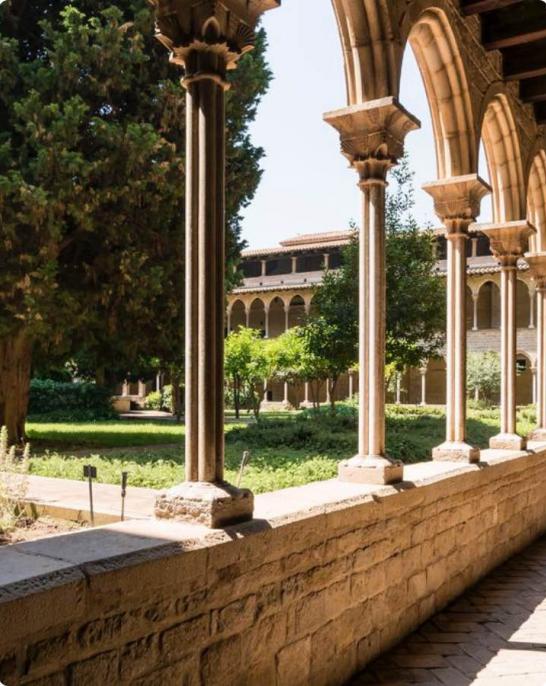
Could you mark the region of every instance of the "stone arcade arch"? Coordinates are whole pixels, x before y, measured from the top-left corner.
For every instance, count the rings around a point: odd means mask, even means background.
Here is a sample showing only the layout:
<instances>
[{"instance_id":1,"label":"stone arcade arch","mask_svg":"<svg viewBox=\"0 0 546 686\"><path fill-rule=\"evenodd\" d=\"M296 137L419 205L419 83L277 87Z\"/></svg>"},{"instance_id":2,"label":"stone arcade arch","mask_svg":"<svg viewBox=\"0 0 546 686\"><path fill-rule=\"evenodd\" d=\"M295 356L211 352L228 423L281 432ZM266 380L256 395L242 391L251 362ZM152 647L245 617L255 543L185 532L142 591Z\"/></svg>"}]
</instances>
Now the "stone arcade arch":
<instances>
[{"instance_id":1,"label":"stone arcade arch","mask_svg":"<svg viewBox=\"0 0 546 686\"><path fill-rule=\"evenodd\" d=\"M407 41L413 46L424 80L432 115L437 155L438 181L427 186L448 235L448 271L447 398L446 442L434 452L435 459L477 460L477 452L465 443L466 242L470 223L478 216L481 199L489 189L477 175L477 149L482 122L494 193L495 222L518 221L511 236L516 236L520 253L530 232L525 222L526 198L522 161L539 132L531 113L519 106L517 118L511 111L516 98L505 91L500 64L480 45L476 22L465 20L461 11L470 9L450 0L332 0L344 55L348 107L327 114L324 119L339 132L342 152L357 173L362 192L361 265L359 284L361 296L360 327L360 392L358 456L340 467L340 478L387 483L402 479L402 469L385 459L384 326L384 211L386 174L402 155L405 136L419 124L398 102L402 56ZM262 13L279 5L278 0L232 0L229 13L221 3L201 3L199 12L189 11L194 5L174 0L154 0L157 10L158 37L171 53L171 61L185 68L184 86L187 90L187 237L190 260L187 274L188 314L186 384L188 413L186 438L187 480L204 482L212 495L223 474L222 404L219 390L222 384L221 303L223 299L222 265L224 185L224 91L227 69L236 68L239 57L253 47L253 28ZM157 514L171 512L173 498L179 511L193 490L183 486L158 501ZM232 512L252 514L252 497L231 489ZM496 228L501 235L488 234L497 253L506 252L506 227ZM511 344L513 311L503 310L503 338ZM513 384L502 387L506 408L513 403ZM505 359L511 375L515 372L515 347ZM200 253L205 245L214 258L206 261ZM223 513L228 520L231 506L227 503ZM506 289L516 289L513 277ZM473 55L467 64L462 55Z\"/></svg>"},{"instance_id":2,"label":"stone arcade arch","mask_svg":"<svg viewBox=\"0 0 546 686\"><path fill-rule=\"evenodd\" d=\"M500 291L498 285L492 280L486 280L481 285L478 292L478 330L489 329L498 329L500 326Z\"/></svg>"},{"instance_id":3,"label":"stone arcade arch","mask_svg":"<svg viewBox=\"0 0 546 686\"><path fill-rule=\"evenodd\" d=\"M255 298L251 303L249 309L249 316L248 323L249 327L259 330L265 338L268 332L266 306L261 298Z\"/></svg>"}]
</instances>

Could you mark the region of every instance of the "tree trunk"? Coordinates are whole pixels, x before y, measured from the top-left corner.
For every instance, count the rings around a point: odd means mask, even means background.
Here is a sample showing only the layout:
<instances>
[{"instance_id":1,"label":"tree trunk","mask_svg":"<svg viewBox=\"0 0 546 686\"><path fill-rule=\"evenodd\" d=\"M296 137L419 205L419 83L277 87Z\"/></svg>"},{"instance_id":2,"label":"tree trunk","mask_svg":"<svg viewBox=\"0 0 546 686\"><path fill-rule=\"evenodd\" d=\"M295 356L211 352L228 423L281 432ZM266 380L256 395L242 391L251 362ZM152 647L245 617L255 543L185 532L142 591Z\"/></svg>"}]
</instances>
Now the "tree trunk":
<instances>
[{"instance_id":1,"label":"tree trunk","mask_svg":"<svg viewBox=\"0 0 546 686\"><path fill-rule=\"evenodd\" d=\"M180 376L176 374L172 376L171 387L171 392L172 412L175 417L180 420L182 416L182 405L180 381Z\"/></svg>"},{"instance_id":2,"label":"tree trunk","mask_svg":"<svg viewBox=\"0 0 546 686\"><path fill-rule=\"evenodd\" d=\"M8 439L10 444L23 444L25 439L25 424L28 406L32 356L32 345L23 330L0 340L0 426L6 426L8 431Z\"/></svg>"},{"instance_id":3,"label":"tree trunk","mask_svg":"<svg viewBox=\"0 0 546 686\"><path fill-rule=\"evenodd\" d=\"M329 387L330 407L332 414L335 414L336 409L335 392L337 385L338 380L339 376L332 379L328 379L327 383Z\"/></svg>"}]
</instances>

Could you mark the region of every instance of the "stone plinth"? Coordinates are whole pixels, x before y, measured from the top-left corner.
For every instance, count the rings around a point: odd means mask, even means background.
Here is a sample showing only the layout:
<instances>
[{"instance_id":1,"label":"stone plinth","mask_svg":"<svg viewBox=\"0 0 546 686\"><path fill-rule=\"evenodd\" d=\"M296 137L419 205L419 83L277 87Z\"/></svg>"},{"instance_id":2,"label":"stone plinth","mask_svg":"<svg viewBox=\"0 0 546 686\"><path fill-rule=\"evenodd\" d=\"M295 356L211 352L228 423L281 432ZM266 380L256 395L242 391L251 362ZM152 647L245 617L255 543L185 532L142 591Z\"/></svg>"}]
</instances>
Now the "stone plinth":
<instances>
[{"instance_id":1,"label":"stone plinth","mask_svg":"<svg viewBox=\"0 0 546 686\"><path fill-rule=\"evenodd\" d=\"M443 461L463 462L468 463L475 463L479 461L480 454L480 450L464 442L454 441L447 441L438 446L433 449L432 456L434 460Z\"/></svg>"},{"instance_id":2,"label":"stone plinth","mask_svg":"<svg viewBox=\"0 0 546 686\"><path fill-rule=\"evenodd\" d=\"M491 438L489 444L491 449L498 450L507 450L520 451L525 449L526 445L526 439L517 434L505 433L499 433L499 434Z\"/></svg>"},{"instance_id":3,"label":"stone plinth","mask_svg":"<svg viewBox=\"0 0 546 686\"><path fill-rule=\"evenodd\" d=\"M249 520L253 517L254 497L250 490L237 488L225 482L214 483L202 482L185 482L158 496L155 505L155 513L156 517L199 524L211 528L220 528L227 525Z\"/></svg>"},{"instance_id":4,"label":"stone plinth","mask_svg":"<svg viewBox=\"0 0 546 686\"><path fill-rule=\"evenodd\" d=\"M377 457L367 456L365 457L357 456L340 463L338 470L339 480L357 483L378 484L390 484L402 481L403 477L403 463L383 457Z\"/></svg>"}]
</instances>

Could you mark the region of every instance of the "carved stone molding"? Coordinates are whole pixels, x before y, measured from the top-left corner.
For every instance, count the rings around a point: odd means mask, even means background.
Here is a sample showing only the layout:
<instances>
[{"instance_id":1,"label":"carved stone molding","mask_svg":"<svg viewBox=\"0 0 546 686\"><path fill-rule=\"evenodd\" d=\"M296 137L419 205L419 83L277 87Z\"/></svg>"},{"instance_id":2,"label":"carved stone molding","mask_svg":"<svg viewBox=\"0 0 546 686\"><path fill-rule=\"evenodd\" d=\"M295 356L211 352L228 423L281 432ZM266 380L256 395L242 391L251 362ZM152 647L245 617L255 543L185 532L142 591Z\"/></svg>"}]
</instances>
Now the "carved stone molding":
<instances>
[{"instance_id":1,"label":"carved stone molding","mask_svg":"<svg viewBox=\"0 0 546 686\"><path fill-rule=\"evenodd\" d=\"M150 0L156 11L156 37L170 52L172 62L185 68L191 75L203 67L197 55L208 55L213 63L218 61L218 70L234 69L239 58L254 47L255 39L254 29L262 13L280 5L280 0Z\"/></svg>"},{"instance_id":2,"label":"carved stone molding","mask_svg":"<svg viewBox=\"0 0 546 686\"><path fill-rule=\"evenodd\" d=\"M384 176L389 167L396 163L403 154L405 137L411 131L420 128L420 121L402 107L395 97L386 97L326 113L323 119L340 133L341 152L359 172L362 178Z\"/></svg>"},{"instance_id":3,"label":"carved stone molding","mask_svg":"<svg viewBox=\"0 0 546 686\"><path fill-rule=\"evenodd\" d=\"M479 216L481 202L484 197L491 192L491 187L480 177L476 174L470 174L436 181L425 184L421 187L434 199L434 208L437 215L445 225L448 232L455 231L468 228L468 222L474 220ZM460 226L461 220L466 226Z\"/></svg>"},{"instance_id":4,"label":"carved stone molding","mask_svg":"<svg viewBox=\"0 0 546 686\"><path fill-rule=\"evenodd\" d=\"M546 288L546 252L537 252L533 253L525 253L524 258L529 266L532 277L537 286L537 288L542 289Z\"/></svg>"},{"instance_id":5,"label":"carved stone molding","mask_svg":"<svg viewBox=\"0 0 546 686\"><path fill-rule=\"evenodd\" d=\"M515 263L519 258L523 256L528 245L528 241L530 236L536 233L536 229L525 220L508 222L482 225L476 226L481 232L489 238L491 249L495 257L503 264Z\"/></svg>"}]
</instances>

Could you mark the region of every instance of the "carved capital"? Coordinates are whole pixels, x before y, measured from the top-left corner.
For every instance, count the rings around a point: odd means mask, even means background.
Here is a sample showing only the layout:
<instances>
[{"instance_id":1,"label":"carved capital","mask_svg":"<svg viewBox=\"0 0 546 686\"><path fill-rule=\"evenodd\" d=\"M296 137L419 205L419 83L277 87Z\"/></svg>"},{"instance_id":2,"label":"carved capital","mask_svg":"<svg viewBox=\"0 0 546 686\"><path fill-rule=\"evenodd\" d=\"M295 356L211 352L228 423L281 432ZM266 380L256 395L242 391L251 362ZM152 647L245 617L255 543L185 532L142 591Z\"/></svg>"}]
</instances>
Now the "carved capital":
<instances>
[{"instance_id":1,"label":"carved capital","mask_svg":"<svg viewBox=\"0 0 546 686\"><path fill-rule=\"evenodd\" d=\"M533 253L525 253L524 258L529 266L532 277L538 289L542 289L546 288L546 252L535 252Z\"/></svg>"},{"instance_id":2,"label":"carved capital","mask_svg":"<svg viewBox=\"0 0 546 686\"><path fill-rule=\"evenodd\" d=\"M280 0L149 0L156 10L156 37L170 51L170 61L184 68L188 78L223 77L226 70L234 69L239 58L254 47L255 39L254 29L262 13L280 5Z\"/></svg>"},{"instance_id":3,"label":"carved capital","mask_svg":"<svg viewBox=\"0 0 546 686\"><path fill-rule=\"evenodd\" d=\"M420 128L420 122L402 107L394 97L388 97L326 113L323 119L340 133L342 153L359 173L361 180L365 182L371 179L384 180L388 170L403 154L405 137L410 131Z\"/></svg>"},{"instance_id":4,"label":"carved capital","mask_svg":"<svg viewBox=\"0 0 546 686\"><path fill-rule=\"evenodd\" d=\"M480 231L489 238L491 250L502 266L513 266L524 253L528 246L529 237L536 232L536 229L525 220L500 223L479 225L473 225Z\"/></svg>"},{"instance_id":5,"label":"carved capital","mask_svg":"<svg viewBox=\"0 0 546 686\"><path fill-rule=\"evenodd\" d=\"M425 184L421 187L434 199L434 208L437 215L446 227L448 235L452 233L464 233L479 214L481 201L491 190L490 186L476 174L471 174L437 181Z\"/></svg>"}]
</instances>

